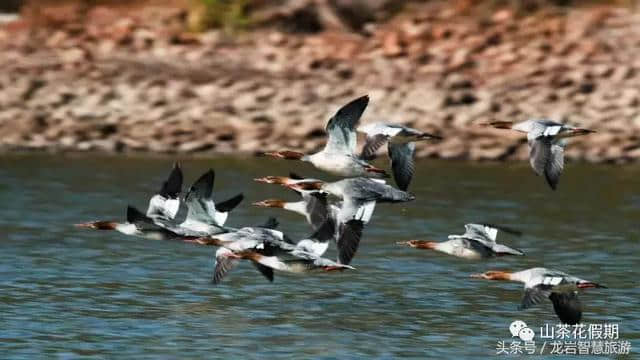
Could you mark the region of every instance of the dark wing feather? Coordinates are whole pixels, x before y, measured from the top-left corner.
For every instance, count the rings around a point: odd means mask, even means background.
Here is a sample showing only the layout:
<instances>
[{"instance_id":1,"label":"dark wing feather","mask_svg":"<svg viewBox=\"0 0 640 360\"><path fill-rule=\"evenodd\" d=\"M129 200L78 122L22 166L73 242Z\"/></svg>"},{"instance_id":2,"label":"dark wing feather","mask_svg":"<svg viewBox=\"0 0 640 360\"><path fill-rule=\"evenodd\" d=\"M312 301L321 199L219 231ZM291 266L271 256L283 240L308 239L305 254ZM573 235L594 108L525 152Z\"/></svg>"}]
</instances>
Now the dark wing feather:
<instances>
[{"instance_id":1,"label":"dark wing feather","mask_svg":"<svg viewBox=\"0 0 640 360\"><path fill-rule=\"evenodd\" d=\"M545 177L549 185L555 190L559 181L562 172L564 167L564 150L562 146L556 144L552 144L550 149L551 151L549 160L546 165L545 170Z\"/></svg>"},{"instance_id":2,"label":"dark wing feather","mask_svg":"<svg viewBox=\"0 0 640 360\"><path fill-rule=\"evenodd\" d=\"M187 199L194 195L198 199L209 199L212 195L215 178L215 173L213 169L211 169L203 174L191 187L188 192L186 196Z\"/></svg>"},{"instance_id":3,"label":"dark wing feather","mask_svg":"<svg viewBox=\"0 0 640 360\"><path fill-rule=\"evenodd\" d=\"M244 197L242 193L239 194L225 201L219 203L215 205L216 210L220 212L228 212L232 210L243 201Z\"/></svg>"},{"instance_id":4,"label":"dark wing feather","mask_svg":"<svg viewBox=\"0 0 640 360\"><path fill-rule=\"evenodd\" d=\"M573 291L568 293L554 293L550 294L549 299L552 301L555 313L563 323L572 325L580 323L583 307L578 297L577 292Z\"/></svg>"},{"instance_id":5,"label":"dark wing feather","mask_svg":"<svg viewBox=\"0 0 640 360\"><path fill-rule=\"evenodd\" d=\"M183 175L180 166L179 162L176 162L167 180L163 182L162 186L159 192L160 195L166 198L177 198L182 189Z\"/></svg>"},{"instance_id":6,"label":"dark wing feather","mask_svg":"<svg viewBox=\"0 0 640 360\"><path fill-rule=\"evenodd\" d=\"M135 225L139 230L156 230L165 232L169 232L164 228L156 224L152 219L148 217L138 209L132 206L127 206L127 212L126 217L128 222Z\"/></svg>"},{"instance_id":7,"label":"dark wing feather","mask_svg":"<svg viewBox=\"0 0 640 360\"><path fill-rule=\"evenodd\" d=\"M213 284L219 284L229 271L237 264L238 260L224 256L216 256L216 261L213 278L212 280Z\"/></svg>"},{"instance_id":8,"label":"dark wing feather","mask_svg":"<svg viewBox=\"0 0 640 360\"><path fill-rule=\"evenodd\" d=\"M274 273L273 269L269 267L256 262L252 262L252 263L261 274L267 279L271 282L273 282L274 278Z\"/></svg>"},{"instance_id":9,"label":"dark wing feather","mask_svg":"<svg viewBox=\"0 0 640 360\"><path fill-rule=\"evenodd\" d=\"M364 160L374 160L377 150L389 139L388 135L381 134L377 134L373 136L367 136L366 141L361 153L360 158Z\"/></svg>"},{"instance_id":10,"label":"dark wing feather","mask_svg":"<svg viewBox=\"0 0 640 360\"><path fill-rule=\"evenodd\" d=\"M328 241L332 239L335 233L336 221L331 218L327 218L325 222L309 237L309 239L318 240L316 241L324 242Z\"/></svg>"},{"instance_id":11,"label":"dark wing feather","mask_svg":"<svg viewBox=\"0 0 640 360\"><path fill-rule=\"evenodd\" d=\"M312 228L315 230L319 229L327 220L329 217L329 207L327 199L327 193L315 192L310 194L303 196L306 202L306 209L311 218L309 218Z\"/></svg>"},{"instance_id":12,"label":"dark wing feather","mask_svg":"<svg viewBox=\"0 0 640 360\"><path fill-rule=\"evenodd\" d=\"M525 294L524 294L520 308L522 310L526 309L532 306L540 303L544 301L550 296L551 292L551 287L547 285L538 285L532 288L525 288Z\"/></svg>"},{"instance_id":13,"label":"dark wing feather","mask_svg":"<svg viewBox=\"0 0 640 360\"><path fill-rule=\"evenodd\" d=\"M338 263L347 265L351 262L358 248L364 226L362 220L351 220L340 227L340 235L337 242L338 254Z\"/></svg>"},{"instance_id":14,"label":"dark wing feather","mask_svg":"<svg viewBox=\"0 0 640 360\"><path fill-rule=\"evenodd\" d=\"M404 191L407 190L413 176L415 170L414 161L415 144L413 142L401 144L394 144L390 142L388 145L388 150L391 161L394 179L399 188Z\"/></svg>"},{"instance_id":15,"label":"dark wing feather","mask_svg":"<svg viewBox=\"0 0 640 360\"><path fill-rule=\"evenodd\" d=\"M563 170L564 160L564 152L562 146L553 143L553 139L551 137L541 136L531 142L530 157L530 163L534 171L540 176L544 176L547 182L552 189L555 190L559 181L560 176Z\"/></svg>"},{"instance_id":16,"label":"dark wing feather","mask_svg":"<svg viewBox=\"0 0 640 360\"><path fill-rule=\"evenodd\" d=\"M326 128L329 137L325 149L329 148L347 153L355 153L356 137L355 128L368 104L370 98L366 95L352 101L340 108L332 118L328 122Z\"/></svg>"}]
</instances>

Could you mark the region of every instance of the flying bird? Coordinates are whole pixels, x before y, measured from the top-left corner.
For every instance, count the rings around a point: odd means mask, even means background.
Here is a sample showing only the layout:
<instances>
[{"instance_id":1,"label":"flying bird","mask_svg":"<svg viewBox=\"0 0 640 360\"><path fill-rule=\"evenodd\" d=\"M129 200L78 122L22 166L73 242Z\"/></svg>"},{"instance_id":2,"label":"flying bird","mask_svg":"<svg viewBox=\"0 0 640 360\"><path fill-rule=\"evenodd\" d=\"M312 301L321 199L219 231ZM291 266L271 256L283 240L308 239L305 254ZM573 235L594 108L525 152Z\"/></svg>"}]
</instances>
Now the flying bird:
<instances>
[{"instance_id":1,"label":"flying bird","mask_svg":"<svg viewBox=\"0 0 640 360\"><path fill-rule=\"evenodd\" d=\"M544 176L550 187L554 190L557 188L560 176L564 168L564 149L566 145L566 138L585 135L596 131L575 127L545 119L533 119L517 123L505 121L491 122L488 125L501 129L508 129L526 133L530 152L530 164L537 175Z\"/></svg>"},{"instance_id":2,"label":"flying bird","mask_svg":"<svg viewBox=\"0 0 640 360\"><path fill-rule=\"evenodd\" d=\"M147 210L146 215L151 218L160 218L173 219L176 215L179 209L180 203L180 199L179 197L182 190L183 174L179 163L175 162L172 170L167 179L163 183L159 192L151 197Z\"/></svg>"},{"instance_id":3,"label":"flying bird","mask_svg":"<svg viewBox=\"0 0 640 360\"><path fill-rule=\"evenodd\" d=\"M606 288L605 286L570 275L563 272L544 268L533 268L517 272L497 271L489 271L479 274L472 274L471 277L475 278L491 280L502 280L519 282L524 283L524 295L520 307L521 310L526 309L543 301L548 298L553 303L554 311L562 322L571 325L579 323L582 317L583 307L581 302L578 297L578 290L582 290L592 288Z\"/></svg>"},{"instance_id":4,"label":"flying bird","mask_svg":"<svg viewBox=\"0 0 640 360\"><path fill-rule=\"evenodd\" d=\"M327 271L354 269L353 267L324 258L314 251L318 250L324 252L326 246L316 247L304 241L317 242L326 241L333 233L324 232L324 239L304 239L294 244L280 231L270 229L250 227L245 227L232 232L201 238L196 240L199 244L217 246L226 249L217 251L213 281L218 284L223 278L235 265L240 260L245 259L257 264L261 273L272 280L274 275L267 276L271 272L267 268L275 270L298 273L309 272L318 270Z\"/></svg>"},{"instance_id":5,"label":"flying bird","mask_svg":"<svg viewBox=\"0 0 640 360\"><path fill-rule=\"evenodd\" d=\"M443 140L440 136L430 134L402 125L397 124L375 123L371 123L359 127L358 131L366 134L366 141L361 153L360 158L367 161L373 160L378 149L386 143L388 144L388 155L391 161L393 177L396 183L400 189L406 191L412 179L415 169L414 161L415 147L415 142L429 140Z\"/></svg>"},{"instance_id":6,"label":"flying bird","mask_svg":"<svg viewBox=\"0 0 640 360\"><path fill-rule=\"evenodd\" d=\"M232 229L224 226L230 212L241 203L244 197L242 193L238 194L227 200L216 204L213 198L213 188L215 180L215 173L212 168L199 177L190 188L185 195L182 208L186 208L186 216L182 219L155 219L158 224L174 232L189 236L198 236L200 237L228 231Z\"/></svg>"},{"instance_id":7,"label":"flying bird","mask_svg":"<svg viewBox=\"0 0 640 360\"><path fill-rule=\"evenodd\" d=\"M462 235L449 235L447 241L442 242L438 242L418 240L413 240L402 242L398 242L399 245L407 245L414 248L423 249L429 249L455 256L468 259L481 259L499 256L512 255L524 255L524 253L520 250L496 243L496 239L498 231L498 227L494 225L476 224L465 224L466 232Z\"/></svg>"},{"instance_id":8,"label":"flying bird","mask_svg":"<svg viewBox=\"0 0 640 360\"><path fill-rule=\"evenodd\" d=\"M356 155L356 143L357 137L355 129L369 101L368 96L363 96L352 101L340 108L328 122L326 129L328 136L328 140L323 150L311 155L306 155L302 153L293 151L278 151L265 153L265 155L283 159L304 161L312 164L317 168L339 176L350 177L364 176L362 177L384 178L389 176L385 170L374 167Z\"/></svg>"}]
</instances>

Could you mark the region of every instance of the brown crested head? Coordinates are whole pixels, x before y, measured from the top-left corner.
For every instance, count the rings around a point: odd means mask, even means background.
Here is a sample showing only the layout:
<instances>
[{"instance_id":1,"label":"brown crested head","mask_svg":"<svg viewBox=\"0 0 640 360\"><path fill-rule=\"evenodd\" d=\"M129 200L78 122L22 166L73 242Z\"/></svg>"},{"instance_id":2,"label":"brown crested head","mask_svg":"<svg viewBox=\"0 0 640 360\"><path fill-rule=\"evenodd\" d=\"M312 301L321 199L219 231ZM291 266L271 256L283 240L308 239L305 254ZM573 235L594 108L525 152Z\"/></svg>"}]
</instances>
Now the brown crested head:
<instances>
[{"instance_id":1,"label":"brown crested head","mask_svg":"<svg viewBox=\"0 0 640 360\"><path fill-rule=\"evenodd\" d=\"M255 178L254 181L259 182L271 184L276 184L285 185L289 183L290 179L286 177L278 176L268 176L260 178Z\"/></svg>"},{"instance_id":2,"label":"brown crested head","mask_svg":"<svg viewBox=\"0 0 640 360\"><path fill-rule=\"evenodd\" d=\"M302 181L294 183L288 184L286 186L292 189L300 191L314 191L321 190L323 185L325 184L325 182L317 180L312 180L310 181Z\"/></svg>"},{"instance_id":3,"label":"brown crested head","mask_svg":"<svg viewBox=\"0 0 640 360\"><path fill-rule=\"evenodd\" d=\"M262 201L254 202L252 205L260 207L277 208L282 208L284 207L286 202L284 200L276 199L267 199Z\"/></svg>"},{"instance_id":4,"label":"brown crested head","mask_svg":"<svg viewBox=\"0 0 640 360\"><path fill-rule=\"evenodd\" d=\"M511 280L511 273L506 271L488 271L483 273L470 275L470 277L475 278L490 280Z\"/></svg>"},{"instance_id":5,"label":"brown crested head","mask_svg":"<svg viewBox=\"0 0 640 360\"><path fill-rule=\"evenodd\" d=\"M298 152L286 150L283 151L267 152L264 153L265 156L269 156L277 158L285 159L290 160L301 160L305 155L305 154Z\"/></svg>"},{"instance_id":6,"label":"brown crested head","mask_svg":"<svg viewBox=\"0 0 640 360\"><path fill-rule=\"evenodd\" d=\"M115 230L117 223L112 221L95 221L93 222L89 222L77 224L74 224L75 227L81 228L85 228L99 230Z\"/></svg>"}]
</instances>

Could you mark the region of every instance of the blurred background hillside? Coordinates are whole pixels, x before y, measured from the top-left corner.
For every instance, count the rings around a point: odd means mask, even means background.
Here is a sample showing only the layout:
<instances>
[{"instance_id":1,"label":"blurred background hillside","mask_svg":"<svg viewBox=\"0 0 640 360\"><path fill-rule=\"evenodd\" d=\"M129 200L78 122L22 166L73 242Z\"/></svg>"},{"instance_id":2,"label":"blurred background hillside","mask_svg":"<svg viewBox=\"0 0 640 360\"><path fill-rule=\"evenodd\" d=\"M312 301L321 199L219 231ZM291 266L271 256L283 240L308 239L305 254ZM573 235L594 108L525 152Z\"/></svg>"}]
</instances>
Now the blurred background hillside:
<instances>
[{"instance_id":1,"label":"blurred background hillside","mask_svg":"<svg viewBox=\"0 0 640 360\"><path fill-rule=\"evenodd\" d=\"M528 151L523 137L485 128L478 124L494 120L520 121L532 117L545 117L597 130L596 134L573 140L566 153L569 158L598 162L629 162L640 158L640 16L636 1L504 0L401 1L393 0L165 0L150 1L46 0L33 1L3 0L0 4L0 141L3 150L23 150L194 153L258 152L287 148L309 151L323 145L325 122L339 106L364 93L372 98L362 122L381 121L398 122L445 136L445 141L419 146L418 156L483 160L527 157Z\"/></svg>"}]
</instances>

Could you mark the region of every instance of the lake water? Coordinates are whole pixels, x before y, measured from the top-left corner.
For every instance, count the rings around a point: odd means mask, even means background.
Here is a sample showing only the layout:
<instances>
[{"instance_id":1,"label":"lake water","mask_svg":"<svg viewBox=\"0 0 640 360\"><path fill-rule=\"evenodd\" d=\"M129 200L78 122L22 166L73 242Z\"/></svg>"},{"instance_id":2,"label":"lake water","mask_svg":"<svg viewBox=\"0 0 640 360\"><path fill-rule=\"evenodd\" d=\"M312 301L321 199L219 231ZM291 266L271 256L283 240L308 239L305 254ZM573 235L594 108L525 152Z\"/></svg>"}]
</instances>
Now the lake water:
<instances>
[{"instance_id":1,"label":"lake water","mask_svg":"<svg viewBox=\"0 0 640 360\"><path fill-rule=\"evenodd\" d=\"M525 311L516 310L523 292L520 284L473 280L467 275L491 269L520 270L536 266L550 267L608 285L609 289L593 289L580 295L586 306L583 323L618 323L621 340L631 341L634 359L640 352L639 262L640 248L640 166L568 164L555 193L524 163L485 163L419 161L412 189L418 199L412 203L378 205L353 262L356 271L302 275L276 273L275 283L269 283L248 263L239 264L219 287L211 284L214 248L172 242L148 241L113 233L76 229L71 224L98 219L123 220L127 203L143 209L170 169L174 158L27 154L0 157L0 357L4 358L154 358L173 359L196 358L458 358L495 356L498 340L510 342L509 323L520 318L538 333L540 326L557 323L550 301ZM253 183L253 177L286 174L293 169L306 176L327 177L312 170L307 164L247 157L184 160L182 165L189 184L210 167L217 171L215 190L219 200L243 191L247 198L229 218L229 226L255 225L274 215L281 221L280 228L297 239L311 232L302 218L278 209L261 209L250 206L253 201L275 197L295 199L293 194L277 186ZM525 251L527 257L507 257L486 261L468 261L424 250L416 250L395 245L396 241L414 239L445 240L448 234L461 234L466 222L490 222L513 226L526 234L519 238L500 233L497 240Z\"/></svg>"}]
</instances>

